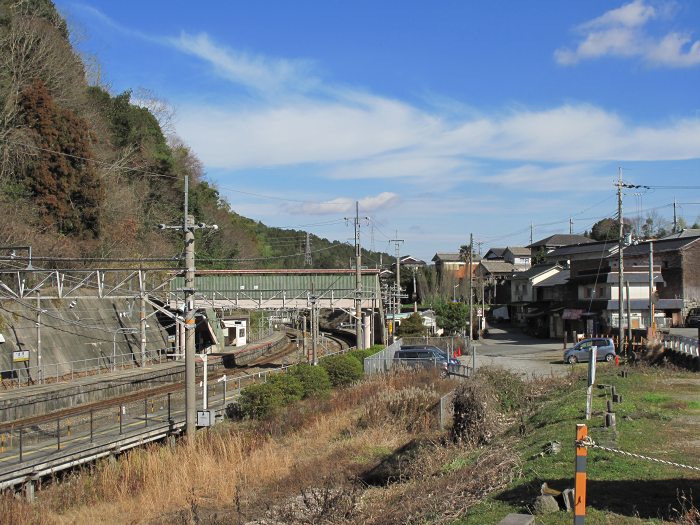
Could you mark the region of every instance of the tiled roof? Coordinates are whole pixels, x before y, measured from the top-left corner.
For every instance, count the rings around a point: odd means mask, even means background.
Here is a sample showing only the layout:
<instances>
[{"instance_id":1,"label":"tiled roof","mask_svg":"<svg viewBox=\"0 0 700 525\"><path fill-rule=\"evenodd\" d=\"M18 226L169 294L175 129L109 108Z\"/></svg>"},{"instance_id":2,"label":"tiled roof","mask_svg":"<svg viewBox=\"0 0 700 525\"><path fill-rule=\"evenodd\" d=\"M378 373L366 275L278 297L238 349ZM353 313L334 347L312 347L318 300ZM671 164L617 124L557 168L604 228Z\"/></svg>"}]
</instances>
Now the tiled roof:
<instances>
[{"instance_id":1,"label":"tiled roof","mask_svg":"<svg viewBox=\"0 0 700 525\"><path fill-rule=\"evenodd\" d=\"M682 238L676 238L664 239L653 241L653 249L654 253L658 253L671 251L676 251L683 248L692 243L699 241L700 237L684 237ZM633 245L627 246L623 252L625 256L642 255L647 255L649 251L649 241Z\"/></svg>"},{"instance_id":2,"label":"tiled roof","mask_svg":"<svg viewBox=\"0 0 700 525\"><path fill-rule=\"evenodd\" d=\"M445 262L464 262L459 253L457 252L444 252L442 253L438 252L432 259L434 262L439 260Z\"/></svg>"},{"instance_id":3,"label":"tiled roof","mask_svg":"<svg viewBox=\"0 0 700 525\"><path fill-rule=\"evenodd\" d=\"M556 234L535 242L527 246L529 248L536 248L546 246L555 246L555 247L590 243L595 241L582 235L568 234Z\"/></svg>"},{"instance_id":4,"label":"tiled roof","mask_svg":"<svg viewBox=\"0 0 700 525\"><path fill-rule=\"evenodd\" d=\"M524 271L518 272L517 277L518 279L523 278L528 278L535 277L552 269L557 267L559 265L553 264L540 264L531 267Z\"/></svg>"},{"instance_id":5,"label":"tiled roof","mask_svg":"<svg viewBox=\"0 0 700 525\"><path fill-rule=\"evenodd\" d=\"M495 258L503 258L503 253L505 252L506 248L491 248L485 253L484 258L488 259L490 255L494 257Z\"/></svg>"},{"instance_id":6,"label":"tiled roof","mask_svg":"<svg viewBox=\"0 0 700 525\"><path fill-rule=\"evenodd\" d=\"M509 251L515 255L528 256L532 255L529 249L525 247L510 247L510 246L505 249Z\"/></svg>"},{"instance_id":7,"label":"tiled roof","mask_svg":"<svg viewBox=\"0 0 700 525\"><path fill-rule=\"evenodd\" d=\"M565 269L549 277L538 283L533 285L535 287L549 287L554 286L565 285L569 280L570 274L570 270Z\"/></svg>"},{"instance_id":8,"label":"tiled roof","mask_svg":"<svg viewBox=\"0 0 700 525\"><path fill-rule=\"evenodd\" d=\"M479 265L483 266L489 273L511 273L517 270L515 265L511 263L504 261L498 261L482 260Z\"/></svg>"},{"instance_id":9,"label":"tiled roof","mask_svg":"<svg viewBox=\"0 0 700 525\"><path fill-rule=\"evenodd\" d=\"M675 239L682 238L692 237L696 237L700 236L700 229L695 228L685 228L679 232L673 233L666 236L659 240Z\"/></svg>"},{"instance_id":10,"label":"tiled roof","mask_svg":"<svg viewBox=\"0 0 700 525\"><path fill-rule=\"evenodd\" d=\"M600 241L582 244L563 246L555 249L546 256L551 259L560 258L564 258L570 255L589 254L598 257L602 255L606 257L612 253L617 253L617 241L607 240L609 241Z\"/></svg>"}]
</instances>

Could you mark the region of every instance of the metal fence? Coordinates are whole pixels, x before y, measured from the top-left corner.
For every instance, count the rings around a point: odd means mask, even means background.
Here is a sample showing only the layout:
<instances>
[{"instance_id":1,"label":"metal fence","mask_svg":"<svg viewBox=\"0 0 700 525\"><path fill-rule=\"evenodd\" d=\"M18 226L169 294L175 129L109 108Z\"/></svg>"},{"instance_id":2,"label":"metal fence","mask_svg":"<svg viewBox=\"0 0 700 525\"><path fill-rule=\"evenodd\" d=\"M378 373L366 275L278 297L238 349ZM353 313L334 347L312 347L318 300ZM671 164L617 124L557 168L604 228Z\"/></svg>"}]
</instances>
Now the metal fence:
<instances>
[{"instance_id":1,"label":"metal fence","mask_svg":"<svg viewBox=\"0 0 700 525\"><path fill-rule=\"evenodd\" d=\"M19 366L5 370L0 370L0 378L4 387L15 387L41 383L54 383L71 381L78 377L103 374L120 370L140 367L140 354L129 352L124 354L107 355L72 361L55 363L38 366ZM147 362L153 364L164 362L168 357L165 353L166 349L154 350L147 351Z\"/></svg>"},{"instance_id":2,"label":"metal fence","mask_svg":"<svg viewBox=\"0 0 700 525\"><path fill-rule=\"evenodd\" d=\"M395 352L408 345L426 345L438 347L450 356L468 355L469 351L468 338L456 337L445 337L441 338L433 337L399 338L391 345L376 354L364 359L364 370L366 375L385 373L400 365L410 368L417 366L432 365L436 367L443 367L442 363L437 359L432 363L423 359L415 359L415 363L411 363L411 359L395 359ZM448 365L447 374L467 378L470 374L470 367L460 365Z\"/></svg>"}]
</instances>

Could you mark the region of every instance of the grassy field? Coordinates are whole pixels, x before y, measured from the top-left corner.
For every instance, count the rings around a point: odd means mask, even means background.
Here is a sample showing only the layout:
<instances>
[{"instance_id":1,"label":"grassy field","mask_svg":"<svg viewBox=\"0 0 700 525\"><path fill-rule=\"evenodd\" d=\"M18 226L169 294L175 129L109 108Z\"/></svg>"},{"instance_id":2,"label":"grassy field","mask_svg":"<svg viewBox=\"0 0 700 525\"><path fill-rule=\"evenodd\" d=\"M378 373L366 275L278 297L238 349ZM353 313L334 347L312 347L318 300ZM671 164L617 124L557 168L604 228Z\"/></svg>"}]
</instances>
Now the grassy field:
<instances>
[{"instance_id":1,"label":"grassy field","mask_svg":"<svg viewBox=\"0 0 700 525\"><path fill-rule=\"evenodd\" d=\"M497 524L508 512L527 512L543 483L560 490L573 485L575 425L585 418L585 365L577 365L568 377L524 382L511 374L485 369L477 381L443 380L428 371L374 377L321 399L300 402L264 420L222 424L206 432L199 432L195 445L153 446L74 474L41 490L33 506L9 495L0 498L0 522L10 524L203 524L254 524L303 523L326 524ZM617 433L602 430L603 414L609 389L595 389L590 434L597 443L657 458L699 465L700 379L693 373L641 366L629 369L628 378L618 376L619 368L603 364L599 371L598 383L616 386L624 401L616 406ZM597 450L589 450L589 524L694 523L689 497L700 494L700 473ZM438 399L455 388L461 401L461 433L438 428ZM562 511L535 519L537 524L571 524L573 516ZM561 451L553 455L544 451L553 440L561 443Z\"/></svg>"},{"instance_id":2,"label":"grassy field","mask_svg":"<svg viewBox=\"0 0 700 525\"><path fill-rule=\"evenodd\" d=\"M700 467L700 378L691 372L645 367L630 368L628 378L619 377L619 368L606 365L599 368L597 384L614 385L623 398L623 402L615 405L617 428L615 433L603 428L604 413L610 389L594 389L593 414L589 426L589 434L596 443L625 451ZM528 512L533 496L538 494L542 483L559 490L573 486L575 424L585 422L585 365L579 365L581 374L570 388L562 389L550 399L542 403L527 421L525 429L510 429L502 438L511 439L523 462L523 476L505 490L492 494L481 503L470 509L468 515L457 523L496 523L508 512ZM700 498L700 472L672 467L649 461L595 449L588 451L588 514L586 524L620 524L661 523L665 519L679 519L691 505L690 498ZM537 518L536 524L571 524L571 514L558 513ZM560 441L562 451L556 455L541 454L545 445L552 441Z\"/></svg>"}]
</instances>

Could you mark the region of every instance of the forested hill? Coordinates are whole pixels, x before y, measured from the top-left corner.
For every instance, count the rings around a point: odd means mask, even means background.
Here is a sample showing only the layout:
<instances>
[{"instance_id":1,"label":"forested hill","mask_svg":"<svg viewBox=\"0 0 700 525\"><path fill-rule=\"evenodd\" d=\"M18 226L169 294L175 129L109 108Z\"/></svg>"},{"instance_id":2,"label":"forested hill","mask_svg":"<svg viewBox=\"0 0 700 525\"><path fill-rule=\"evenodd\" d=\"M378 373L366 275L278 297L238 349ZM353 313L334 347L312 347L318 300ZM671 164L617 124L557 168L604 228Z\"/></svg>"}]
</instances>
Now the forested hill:
<instances>
[{"instance_id":1,"label":"forested hill","mask_svg":"<svg viewBox=\"0 0 700 525\"><path fill-rule=\"evenodd\" d=\"M71 45L66 24L49 0L0 0L0 215L0 246L31 245L34 255L59 259L176 258L182 254L182 235L158 229L156 225L181 223L185 174L190 179L189 207L198 222L217 223L219 231L197 232L197 267L244 268L268 268L303 267L306 232L270 228L235 213L214 187L204 179L202 164L184 142L164 132L156 112L132 103L131 92L115 94L89 78L96 77ZM313 267L347 267L355 249L342 243L311 236ZM379 254L364 252L366 264L373 266Z\"/></svg>"}]
</instances>

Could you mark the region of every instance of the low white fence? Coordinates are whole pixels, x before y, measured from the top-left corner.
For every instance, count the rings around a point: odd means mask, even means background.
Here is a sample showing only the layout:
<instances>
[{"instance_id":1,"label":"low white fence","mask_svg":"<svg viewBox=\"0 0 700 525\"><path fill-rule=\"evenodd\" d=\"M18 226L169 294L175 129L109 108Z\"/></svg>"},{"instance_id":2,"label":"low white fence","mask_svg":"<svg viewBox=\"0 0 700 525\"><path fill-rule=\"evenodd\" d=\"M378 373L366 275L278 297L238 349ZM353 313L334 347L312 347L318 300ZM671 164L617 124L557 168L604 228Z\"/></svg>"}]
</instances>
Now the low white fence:
<instances>
[{"instance_id":1,"label":"low white fence","mask_svg":"<svg viewBox=\"0 0 700 525\"><path fill-rule=\"evenodd\" d=\"M663 334L662 339L664 348L682 353L685 353L695 357L700 356L700 349L699 340L694 338L668 334Z\"/></svg>"}]
</instances>

